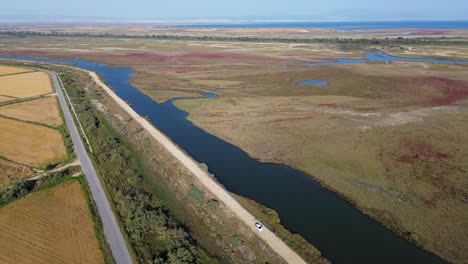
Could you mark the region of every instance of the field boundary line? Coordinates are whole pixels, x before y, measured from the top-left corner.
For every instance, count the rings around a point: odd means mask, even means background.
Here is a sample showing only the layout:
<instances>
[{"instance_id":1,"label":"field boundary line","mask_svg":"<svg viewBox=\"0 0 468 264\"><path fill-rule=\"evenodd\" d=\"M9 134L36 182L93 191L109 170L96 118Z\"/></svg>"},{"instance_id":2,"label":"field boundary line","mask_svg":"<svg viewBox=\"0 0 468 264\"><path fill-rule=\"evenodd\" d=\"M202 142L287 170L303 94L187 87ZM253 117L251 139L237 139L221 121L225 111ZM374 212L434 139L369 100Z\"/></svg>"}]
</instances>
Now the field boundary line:
<instances>
[{"instance_id":1,"label":"field boundary line","mask_svg":"<svg viewBox=\"0 0 468 264\"><path fill-rule=\"evenodd\" d=\"M19 165L27 167L34 170L41 170L35 167L33 167L29 165L23 164L19 162L17 162L13 160L11 160L3 156L0 156L0 160L2 160L13 163Z\"/></svg>"},{"instance_id":2,"label":"field boundary line","mask_svg":"<svg viewBox=\"0 0 468 264\"><path fill-rule=\"evenodd\" d=\"M32 70L34 71L30 71L15 73L0 75L0 79L2 77L12 76L13 75L17 75L29 73L37 72L37 70Z\"/></svg>"},{"instance_id":3,"label":"field boundary line","mask_svg":"<svg viewBox=\"0 0 468 264\"><path fill-rule=\"evenodd\" d=\"M40 96L36 96L24 98L17 98L11 97L14 99L12 100L11 100L3 102L0 103L0 107L8 105L20 103L30 101L47 97L46 95L38 95Z\"/></svg>"},{"instance_id":4,"label":"field boundary line","mask_svg":"<svg viewBox=\"0 0 468 264\"><path fill-rule=\"evenodd\" d=\"M58 126L56 127L46 124L38 122L25 120L16 118L14 117L7 116L2 114L0 114L0 117L6 119L12 120L15 121L29 124L38 126L42 126L50 129L59 130L59 128Z\"/></svg>"},{"instance_id":5,"label":"field boundary line","mask_svg":"<svg viewBox=\"0 0 468 264\"><path fill-rule=\"evenodd\" d=\"M0 94L0 96L12 98L17 99L18 99L20 98L8 95Z\"/></svg>"},{"instance_id":6,"label":"field boundary line","mask_svg":"<svg viewBox=\"0 0 468 264\"><path fill-rule=\"evenodd\" d=\"M93 152L89 139L88 139L84 130L79 120L75 110L67 92L60 77L61 76L56 75L60 83L60 85L66 96L67 100L69 103L71 109L80 128L81 133L85 140L87 144L88 148L91 153L93 153Z\"/></svg>"}]
</instances>

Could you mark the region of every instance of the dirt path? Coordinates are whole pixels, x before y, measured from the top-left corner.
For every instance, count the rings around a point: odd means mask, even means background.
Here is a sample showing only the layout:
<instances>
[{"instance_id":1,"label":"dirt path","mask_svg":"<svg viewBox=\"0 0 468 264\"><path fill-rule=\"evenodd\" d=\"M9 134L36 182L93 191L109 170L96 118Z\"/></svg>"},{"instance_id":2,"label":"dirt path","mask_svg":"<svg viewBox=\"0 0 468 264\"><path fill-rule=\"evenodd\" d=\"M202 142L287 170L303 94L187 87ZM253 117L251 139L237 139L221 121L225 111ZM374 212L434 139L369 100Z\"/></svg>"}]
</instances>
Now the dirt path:
<instances>
[{"instance_id":1,"label":"dirt path","mask_svg":"<svg viewBox=\"0 0 468 264\"><path fill-rule=\"evenodd\" d=\"M79 161L80 160L74 160L76 161L67 164L63 166L55 168L56 169L50 170L35 176L28 179L29 181L32 180L36 180L41 178L45 176L54 172L60 171L73 166L79 166L81 165Z\"/></svg>"},{"instance_id":2,"label":"dirt path","mask_svg":"<svg viewBox=\"0 0 468 264\"><path fill-rule=\"evenodd\" d=\"M198 163L185 153L174 143L145 119L139 115L124 101L119 97L105 84L99 78L95 72L87 71L94 81L104 89L124 110L144 128L190 171L194 174L201 183L207 188L221 201L242 221L251 229L251 232L256 234L264 241L279 255L288 263L306 263L302 258L271 231L265 227L263 231L259 232L254 225L257 219L243 207L222 187L214 180L200 167Z\"/></svg>"}]
</instances>

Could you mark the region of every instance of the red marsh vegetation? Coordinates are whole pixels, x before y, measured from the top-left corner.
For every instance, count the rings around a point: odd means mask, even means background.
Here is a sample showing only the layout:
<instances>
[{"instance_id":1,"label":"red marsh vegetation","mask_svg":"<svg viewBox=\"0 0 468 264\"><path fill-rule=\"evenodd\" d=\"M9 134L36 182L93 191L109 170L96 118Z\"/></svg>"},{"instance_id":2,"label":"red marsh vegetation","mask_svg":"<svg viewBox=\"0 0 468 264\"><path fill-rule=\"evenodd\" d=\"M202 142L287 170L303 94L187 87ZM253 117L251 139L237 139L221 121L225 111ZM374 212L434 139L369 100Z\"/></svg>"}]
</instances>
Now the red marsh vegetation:
<instances>
[{"instance_id":1,"label":"red marsh vegetation","mask_svg":"<svg viewBox=\"0 0 468 264\"><path fill-rule=\"evenodd\" d=\"M441 160L443 159L447 159L451 158L451 155L442 152L438 150L432 145L423 141L416 140L412 141L404 141L402 144L407 148L408 152L396 159L398 162L403 163L414 164L419 161L427 161L433 159Z\"/></svg>"},{"instance_id":2,"label":"red marsh vegetation","mask_svg":"<svg viewBox=\"0 0 468 264\"><path fill-rule=\"evenodd\" d=\"M465 99L468 95L468 83L465 81L453 80L445 78L439 77L425 77L422 81L429 84L434 85L438 88L442 96L431 99L430 104L434 106L440 106L452 104L458 101Z\"/></svg>"},{"instance_id":3,"label":"red marsh vegetation","mask_svg":"<svg viewBox=\"0 0 468 264\"><path fill-rule=\"evenodd\" d=\"M119 62L131 64L158 64L179 63L210 62L214 62L218 61L223 62L270 62L282 60L281 59L263 56L233 53L196 53L174 54L152 53L138 53L116 54L97 53L92 55L101 58L111 59Z\"/></svg>"},{"instance_id":4,"label":"red marsh vegetation","mask_svg":"<svg viewBox=\"0 0 468 264\"><path fill-rule=\"evenodd\" d=\"M450 34L450 32L445 30L419 30L417 31L409 33L412 35L446 35Z\"/></svg>"},{"instance_id":5,"label":"red marsh vegetation","mask_svg":"<svg viewBox=\"0 0 468 264\"><path fill-rule=\"evenodd\" d=\"M317 106L322 107L335 108L343 107L346 105L335 103L322 103Z\"/></svg>"},{"instance_id":6,"label":"red marsh vegetation","mask_svg":"<svg viewBox=\"0 0 468 264\"><path fill-rule=\"evenodd\" d=\"M425 76L404 78L396 82L385 91L391 93L390 98L400 98L404 105L436 106L443 106L450 105L467 98L468 96L468 82L464 81L450 79L442 77Z\"/></svg>"}]
</instances>

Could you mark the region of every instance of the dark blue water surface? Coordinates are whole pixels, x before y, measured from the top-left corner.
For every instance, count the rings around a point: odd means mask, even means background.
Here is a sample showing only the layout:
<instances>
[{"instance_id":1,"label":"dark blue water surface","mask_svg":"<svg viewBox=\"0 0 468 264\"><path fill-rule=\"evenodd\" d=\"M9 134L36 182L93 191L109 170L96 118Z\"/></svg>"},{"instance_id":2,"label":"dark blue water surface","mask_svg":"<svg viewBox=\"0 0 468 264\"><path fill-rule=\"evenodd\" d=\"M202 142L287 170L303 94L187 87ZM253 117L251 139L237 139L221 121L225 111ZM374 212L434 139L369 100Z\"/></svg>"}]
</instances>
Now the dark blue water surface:
<instances>
[{"instance_id":1,"label":"dark blue water surface","mask_svg":"<svg viewBox=\"0 0 468 264\"><path fill-rule=\"evenodd\" d=\"M249 198L276 210L279 214L283 225L289 230L298 233L321 250L324 255L335 263L425 263L445 263L441 259L417 247L396 235L371 218L365 215L349 203L334 193L322 187L308 175L284 165L260 162L251 158L240 149L198 128L186 119L187 113L176 108L172 101L158 104L129 84L131 77L136 74L133 70L111 67L103 64L81 60L55 60L0 56L0 58L22 59L52 63L68 63L84 69L96 72L114 89L118 96L129 103L142 116L148 116L153 124L180 146L197 161L207 164L211 173L230 191ZM382 53L368 53L365 59L342 59L332 62L312 63L308 66L361 63L366 62L385 62L393 60L441 63L468 63L467 61L463 62L393 57ZM215 94L206 94L214 98Z\"/></svg>"},{"instance_id":2,"label":"dark blue water surface","mask_svg":"<svg viewBox=\"0 0 468 264\"><path fill-rule=\"evenodd\" d=\"M382 52L369 52L365 54L365 59L350 59L348 58L338 59L334 61L319 62L305 64L311 67L322 66L345 65L350 65L363 63L370 62L376 62L389 63L392 61L417 62L422 62L438 64L468 64L468 61L454 60L429 59L425 58L419 58L399 57L386 54Z\"/></svg>"},{"instance_id":3,"label":"dark blue water surface","mask_svg":"<svg viewBox=\"0 0 468 264\"><path fill-rule=\"evenodd\" d=\"M243 22L221 23L201 23L170 25L167 27L194 28L323 28L327 29L350 30L395 29L468 29L468 21L376 21L349 21L327 22L322 22Z\"/></svg>"},{"instance_id":4,"label":"dark blue water surface","mask_svg":"<svg viewBox=\"0 0 468 264\"><path fill-rule=\"evenodd\" d=\"M328 85L328 82L324 81L312 80L306 80L308 81L299 82L298 85L305 85L312 86L323 87Z\"/></svg>"}]
</instances>

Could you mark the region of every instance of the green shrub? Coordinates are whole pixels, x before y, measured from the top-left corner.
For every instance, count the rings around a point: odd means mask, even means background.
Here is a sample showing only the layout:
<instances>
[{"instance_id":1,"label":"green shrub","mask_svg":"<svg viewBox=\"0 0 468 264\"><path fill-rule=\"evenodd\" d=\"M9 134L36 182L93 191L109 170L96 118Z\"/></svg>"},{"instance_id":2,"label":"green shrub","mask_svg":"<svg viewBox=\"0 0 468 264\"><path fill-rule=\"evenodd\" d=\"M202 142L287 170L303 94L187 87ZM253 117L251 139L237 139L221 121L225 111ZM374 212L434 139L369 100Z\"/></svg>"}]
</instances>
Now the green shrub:
<instances>
[{"instance_id":1,"label":"green shrub","mask_svg":"<svg viewBox=\"0 0 468 264\"><path fill-rule=\"evenodd\" d=\"M201 206L204 202L205 196L205 194L194 186L193 185L189 188L188 192L188 196L192 202L196 204L197 206Z\"/></svg>"},{"instance_id":2,"label":"green shrub","mask_svg":"<svg viewBox=\"0 0 468 264\"><path fill-rule=\"evenodd\" d=\"M237 235L236 235L232 237L231 238L230 242L232 246L237 247L241 245L242 243L242 242L241 238Z\"/></svg>"},{"instance_id":3,"label":"green shrub","mask_svg":"<svg viewBox=\"0 0 468 264\"><path fill-rule=\"evenodd\" d=\"M214 199L210 199L207 203L207 208L210 212L214 213L219 207L219 201Z\"/></svg>"},{"instance_id":4,"label":"green shrub","mask_svg":"<svg viewBox=\"0 0 468 264\"><path fill-rule=\"evenodd\" d=\"M80 167L71 167L62 171L54 172L37 180L27 180L15 183L13 185L4 187L0 189L0 206L3 206L29 194L34 191L42 190L56 186L62 182L66 178L76 172Z\"/></svg>"}]
</instances>

